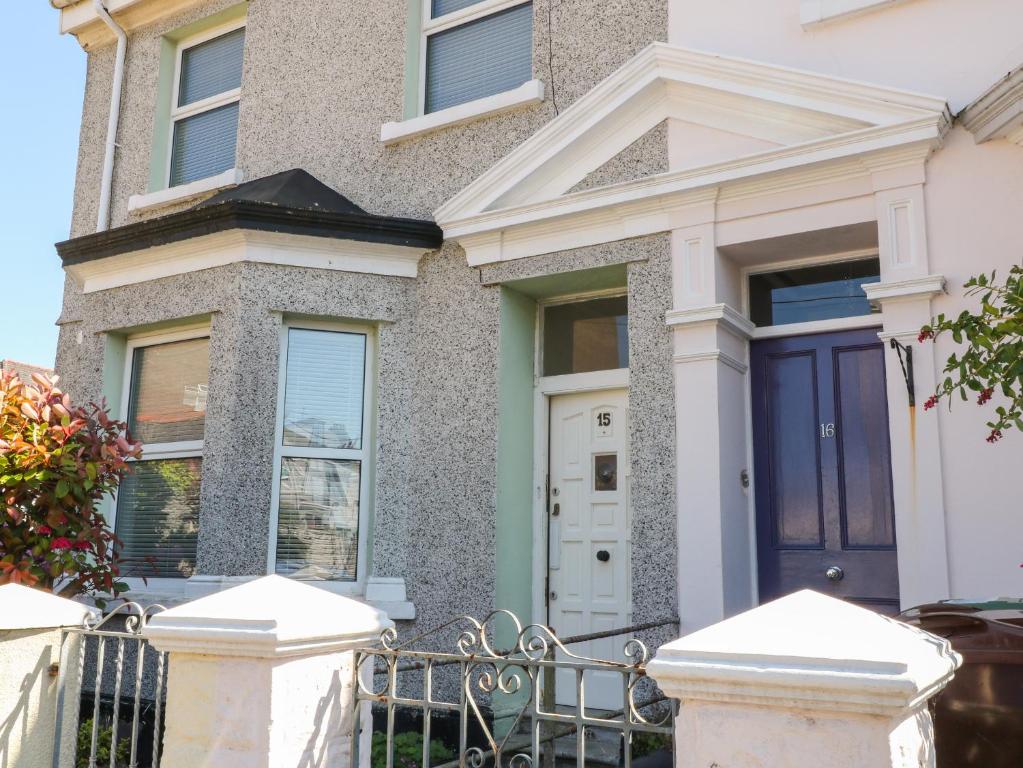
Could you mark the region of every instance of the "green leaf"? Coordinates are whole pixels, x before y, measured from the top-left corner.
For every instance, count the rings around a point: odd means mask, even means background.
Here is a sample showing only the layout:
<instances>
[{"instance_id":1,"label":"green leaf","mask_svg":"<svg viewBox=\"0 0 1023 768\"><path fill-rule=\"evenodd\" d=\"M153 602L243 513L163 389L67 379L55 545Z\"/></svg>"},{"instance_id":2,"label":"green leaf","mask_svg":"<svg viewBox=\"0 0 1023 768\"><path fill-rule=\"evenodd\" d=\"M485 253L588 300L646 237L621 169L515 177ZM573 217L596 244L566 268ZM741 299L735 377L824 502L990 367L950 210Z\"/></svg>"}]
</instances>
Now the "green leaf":
<instances>
[{"instance_id":1,"label":"green leaf","mask_svg":"<svg viewBox=\"0 0 1023 768\"><path fill-rule=\"evenodd\" d=\"M61 479L57 484L55 494L58 498L62 498L68 494L70 489L70 485L66 479Z\"/></svg>"}]
</instances>

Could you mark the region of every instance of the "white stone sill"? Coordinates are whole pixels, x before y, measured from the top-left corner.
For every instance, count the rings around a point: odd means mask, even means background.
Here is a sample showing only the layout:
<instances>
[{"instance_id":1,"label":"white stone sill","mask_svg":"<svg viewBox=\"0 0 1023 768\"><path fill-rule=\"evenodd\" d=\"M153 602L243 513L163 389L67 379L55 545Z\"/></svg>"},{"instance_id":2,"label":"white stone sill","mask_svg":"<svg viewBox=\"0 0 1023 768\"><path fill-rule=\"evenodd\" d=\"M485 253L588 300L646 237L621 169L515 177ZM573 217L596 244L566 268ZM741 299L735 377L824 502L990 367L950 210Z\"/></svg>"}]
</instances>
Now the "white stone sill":
<instances>
[{"instance_id":1,"label":"white stone sill","mask_svg":"<svg viewBox=\"0 0 1023 768\"><path fill-rule=\"evenodd\" d=\"M800 23L805 28L812 28L830 22L849 18L859 14L876 10L907 1L905 0L802 0L800 4Z\"/></svg>"},{"instance_id":2,"label":"white stone sill","mask_svg":"<svg viewBox=\"0 0 1023 768\"><path fill-rule=\"evenodd\" d=\"M163 190L136 195L130 195L128 203L128 213L135 213L144 212L164 206L185 201L203 194L217 191L239 184L243 181L243 175L240 170L233 168L220 174Z\"/></svg>"},{"instance_id":3,"label":"white stone sill","mask_svg":"<svg viewBox=\"0 0 1023 768\"><path fill-rule=\"evenodd\" d=\"M147 583L137 578L125 578L130 588L123 599L140 604L143 608L158 604L168 609L256 579L261 576L227 576L219 577L199 576L188 579L150 578ZM415 619L416 610L412 602L401 599L366 599L366 585L343 582L315 581L303 581L303 583L364 602L384 612L394 621ZM382 597L395 597L400 598L404 596L404 580L394 580L401 582L400 593L394 595L377 593Z\"/></svg>"},{"instance_id":4,"label":"white stone sill","mask_svg":"<svg viewBox=\"0 0 1023 768\"><path fill-rule=\"evenodd\" d=\"M526 106L541 103L544 98L544 84L538 80L531 80L514 89L431 113L399 122L388 122L381 126L380 141L387 145L424 135L446 128L470 122Z\"/></svg>"}]
</instances>

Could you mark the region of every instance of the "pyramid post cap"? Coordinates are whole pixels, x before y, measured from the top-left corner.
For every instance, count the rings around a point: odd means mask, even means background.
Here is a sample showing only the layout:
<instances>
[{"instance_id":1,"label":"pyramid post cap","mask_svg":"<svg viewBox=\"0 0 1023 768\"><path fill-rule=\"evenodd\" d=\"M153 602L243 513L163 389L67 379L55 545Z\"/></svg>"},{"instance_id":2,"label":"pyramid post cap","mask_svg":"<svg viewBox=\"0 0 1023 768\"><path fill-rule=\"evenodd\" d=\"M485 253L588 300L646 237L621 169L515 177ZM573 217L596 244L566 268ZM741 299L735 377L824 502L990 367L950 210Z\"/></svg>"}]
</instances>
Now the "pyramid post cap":
<instances>
[{"instance_id":1,"label":"pyramid post cap","mask_svg":"<svg viewBox=\"0 0 1023 768\"><path fill-rule=\"evenodd\" d=\"M315 654L349 649L374 642L384 630L394 626L383 612L363 602L318 588L309 584L275 575L269 575L179 606L153 616L142 632L158 650L230 656L276 657Z\"/></svg>"},{"instance_id":2,"label":"pyramid post cap","mask_svg":"<svg viewBox=\"0 0 1023 768\"><path fill-rule=\"evenodd\" d=\"M69 599L38 589L32 588L19 584L6 584L0 587L0 630L46 629L73 626L82 626L87 618L99 616L95 609Z\"/></svg>"},{"instance_id":3,"label":"pyramid post cap","mask_svg":"<svg viewBox=\"0 0 1023 768\"><path fill-rule=\"evenodd\" d=\"M926 700L944 687L962 662L949 641L861 607L809 590L803 590L753 609L662 646L648 666L648 672L669 695L684 698L748 700L873 713L904 710Z\"/></svg>"}]
</instances>

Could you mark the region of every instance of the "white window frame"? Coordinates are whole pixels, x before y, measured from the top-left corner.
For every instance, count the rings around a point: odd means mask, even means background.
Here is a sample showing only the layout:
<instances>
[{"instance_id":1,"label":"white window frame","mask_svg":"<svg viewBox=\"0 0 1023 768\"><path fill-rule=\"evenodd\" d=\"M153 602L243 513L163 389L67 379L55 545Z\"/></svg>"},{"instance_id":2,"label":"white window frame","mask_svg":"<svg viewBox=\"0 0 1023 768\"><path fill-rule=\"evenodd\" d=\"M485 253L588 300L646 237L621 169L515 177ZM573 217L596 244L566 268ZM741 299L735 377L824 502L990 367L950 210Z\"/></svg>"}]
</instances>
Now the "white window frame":
<instances>
[{"instance_id":1,"label":"white window frame","mask_svg":"<svg viewBox=\"0 0 1023 768\"><path fill-rule=\"evenodd\" d=\"M184 51L208 41L245 27L247 23L247 18L241 18L219 25L183 39L177 43L173 76L169 123L167 135L166 162L164 177L167 189L175 189L202 181L202 179L171 186L171 175L175 130L177 121L240 101L241 87L233 89L206 98L183 107L178 107L182 57ZM233 167L224 173L235 174ZM213 178L224 175L217 173Z\"/></svg>"},{"instance_id":2,"label":"white window frame","mask_svg":"<svg viewBox=\"0 0 1023 768\"><path fill-rule=\"evenodd\" d=\"M195 339L210 339L210 327L206 325L181 328L171 332L150 332L131 335L126 339L119 419L127 424L132 396L132 378L135 350L142 348ZM203 458L204 440L164 443L150 443L143 446L142 462L183 458ZM129 577L120 579L129 585L129 591L133 593L145 592L174 594L183 591L188 578L158 577ZM107 522L111 530L116 530L116 520L119 494L115 490L111 497ZM129 459L133 464L136 459Z\"/></svg>"},{"instance_id":3,"label":"white window frame","mask_svg":"<svg viewBox=\"0 0 1023 768\"><path fill-rule=\"evenodd\" d=\"M280 332L277 403L275 420L272 485L268 543L267 574L276 574L277 539L278 533L281 469L284 458L342 459L360 461L360 479L356 578L352 581L309 580L311 584L342 594L363 594L369 571L368 554L372 504L372 479L374 475L375 437L374 426L377 334L375 326L340 322L309 320L293 320L283 322ZM288 334L291 329L357 334L365 336L366 340L363 383L362 449L339 449L284 446L283 441L283 427L287 372Z\"/></svg>"},{"instance_id":4,"label":"white window frame","mask_svg":"<svg viewBox=\"0 0 1023 768\"><path fill-rule=\"evenodd\" d=\"M435 18L432 17L432 0L421 0L422 6L421 14L422 22L419 56L418 115L425 115L427 63L427 52L430 37L438 33L470 23L518 6L524 5L533 0L483 0L467 7ZM462 105L455 105L452 109Z\"/></svg>"}]
</instances>

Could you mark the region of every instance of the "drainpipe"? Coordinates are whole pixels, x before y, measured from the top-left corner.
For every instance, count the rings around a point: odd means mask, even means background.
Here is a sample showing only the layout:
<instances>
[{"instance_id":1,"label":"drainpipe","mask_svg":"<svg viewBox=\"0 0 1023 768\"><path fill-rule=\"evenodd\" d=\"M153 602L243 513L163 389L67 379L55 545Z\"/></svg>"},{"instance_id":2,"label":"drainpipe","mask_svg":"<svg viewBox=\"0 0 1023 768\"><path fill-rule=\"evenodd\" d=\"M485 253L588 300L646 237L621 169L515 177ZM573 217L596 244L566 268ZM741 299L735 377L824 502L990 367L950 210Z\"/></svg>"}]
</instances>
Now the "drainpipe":
<instances>
[{"instance_id":1,"label":"drainpipe","mask_svg":"<svg viewBox=\"0 0 1023 768\"><path fill-rule=\"evenodd\" d=\"M97 231L105 231L110 227L110 202L115 151L127 41L127 34L123 28L114 21L101 0L93 0L97 14L117 37L117 44L106 142L102 175L97 223Z\"/></svg>"}]
</instances>

